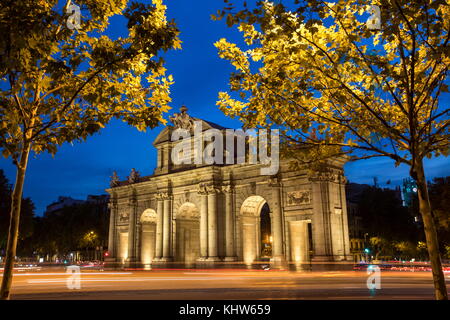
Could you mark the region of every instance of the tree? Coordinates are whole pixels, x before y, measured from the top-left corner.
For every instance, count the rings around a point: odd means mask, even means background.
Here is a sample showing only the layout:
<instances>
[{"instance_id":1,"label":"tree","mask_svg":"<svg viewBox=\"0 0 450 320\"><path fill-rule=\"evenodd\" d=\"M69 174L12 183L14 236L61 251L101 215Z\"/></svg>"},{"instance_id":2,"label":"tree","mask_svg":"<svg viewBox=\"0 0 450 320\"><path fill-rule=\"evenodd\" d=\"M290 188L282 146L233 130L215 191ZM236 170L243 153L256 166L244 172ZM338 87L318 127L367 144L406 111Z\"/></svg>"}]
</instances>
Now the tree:
<instances>
[{"instance_id":1,"label":"tree","mask_svg":"<svg viewBox=\"0 0 450 320\"><path fill-rule=\"evenodd\" d=\"M418 253L417 254L418 249L416 245L413 242L409 241L399 241L394 243L394 246L398 254L399 261L404 260L411 259L412 257L416 257Z\"/></svg>"},{"instance_id":2,"label":"tree","mask_svg":"<svg viewBox=\"0 0 450 320\"><path fill-rule=\"evenodd\" d=\"M427 255L427 250L426 243L422 241L418 241L416 247L416 256L422 261L426 259Z\"/></svg>"},{"instance_id":3,"label":"tree","mask_svg":"<svg viewBox=\"0 0 450 320\"><path fill-rule=\"evenodd\" d=\"M55 254L60 258L64 259L73 251L95 247L99 246L102 247L107 243L109 223L109 214L106 203L90 203L88 202L64 207L56 211L46 213L38 222L34 233L32 239L35 251L42 255L54 256ZM93 239L91 235L96 235ZM54 231L49 233L48 230Z\"/></svg>"},{"instance_id":4,"label":"tree","mask_svg":"<svg viewBox=\"0 0 450 320\"><path fill-rule=\"evenodd\" d=\"M237 10L231 3L214 18L226 17L228 26L237 25L245 40L246 51L223 38L216 43L220 57L229 60L236 70L230 77L230 93L220 92L218 104L225 114L241 119L246 127L281 127L283 136L283 155L294 158L300 166L312 161L320 163L331 157L346 155L352 160L387 157L395 161L395 165L406 164L410 169L410 176L417 182L419 202L432 269L436 299L448 299L435 226L432 215L424 169L423 159L435 156L447 156L449 152L449 106L441 103L442 94L448 93L447 77L449 72L450 8L444 0L429 1L425 0L344 0L333 3L317 0L307 1L295 0L296 5L287 6L260 0L253 9L246 6ZM372 5L377 5L370 20L364 13Z\"/></svg>"},{"instance_id":5,"label":"tree","mask_svg":"<svg viewBox=\"0 0 450 320\"><path fill-rule=\"evenodd\" d=\"M0 256L6 248L8 231L11 205L11 197L12 189L9 181L4 174L3 170L0 169ZM24 241L32 235L34 227L34 213L35 207L30 198L22 198L21 207L20 222L21 228L18 240Z\"/></svg>"},{"instance_id":6,"label":"tree","mask_svg":"<svg viewBox=\"0 0 450 320\"><path fill-rule=\"evenodd\" d=\"M158 125L163 120L162 113L168 110L169 90L173 77L165 75L164 61L160 56L161 52L180 47L177 29L173 21L167 21L165 14L166 9L161 0L153 0L152 6L123 0L78 0L79 8L69 0L62 9L55 0L13 0L0 3L0 67L0 147L5 157L11 157L17 169L16 178L12 195L11 220L9 229L6 261L1 290L1 299L9 299L14 259L16 250L20 211L20 201L30 152L37 154L45 151L54 154L63 142L82 141L102 128L113 118L118 118L141 130ZM128 36L112 40L106 33L110 18L114 15L124 15L127 19Z\"/></svg>"},{"instance_id":7,"label":"tree","mask_svg":"<svg viewBox=\"0 0 450 320\"><path fill-rule=\"evenodd\" d=\"M392 242L385 239L386 238L376 237L371 237L369 241L371 247L375 256L375 260L378 260L379 256L382 255L386 255L390 254L391 256L392 248Z\"/></svg>"},{"instance_id":8,"label":"tree","mask_svg":"<svg viewBox=\"0 0 450 320\"><path fill-rule=\"evenodd\" d=\"M446 246L450 246L450 177L442 177L440 178L434 178L432 182L429 185L430 200L432 205L433 210L433 214L437 225L437 230L439 238L441 241L441 252L446 253Z\"/></svg>"},{"instance_id":9,"label":"tree","mask_svg":"<svg viewBox=\"0 0 450 320\"><path fill-rule=\"evenodd\" d=\"M11 190L11 186L7 178L4 174L3 170L0 170L0 250L3 251L6 246L7 236L6 238L9 223L8 214L10 210Z\"/></svg>"}]
</instances>

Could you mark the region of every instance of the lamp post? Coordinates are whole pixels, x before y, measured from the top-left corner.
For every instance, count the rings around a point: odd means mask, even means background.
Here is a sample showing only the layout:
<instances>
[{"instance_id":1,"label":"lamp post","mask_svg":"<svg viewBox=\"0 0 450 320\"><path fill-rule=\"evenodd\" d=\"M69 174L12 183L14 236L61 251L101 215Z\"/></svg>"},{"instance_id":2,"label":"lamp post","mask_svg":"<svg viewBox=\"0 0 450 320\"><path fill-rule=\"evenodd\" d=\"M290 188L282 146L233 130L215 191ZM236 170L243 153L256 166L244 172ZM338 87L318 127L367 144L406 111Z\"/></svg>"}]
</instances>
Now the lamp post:
<instances>
[{"instance_id":1,"label":"lamp post","mask_svg":"<svg viewBox=\"0 0 450 320\"><path fill-rule=\"evenodd\" d=\"M367 241L366 239L368 235L368 233L365 233L364 236L364 248L365 258L365 262L368 263L368 254Z\"/></svg>"}]
</instances>

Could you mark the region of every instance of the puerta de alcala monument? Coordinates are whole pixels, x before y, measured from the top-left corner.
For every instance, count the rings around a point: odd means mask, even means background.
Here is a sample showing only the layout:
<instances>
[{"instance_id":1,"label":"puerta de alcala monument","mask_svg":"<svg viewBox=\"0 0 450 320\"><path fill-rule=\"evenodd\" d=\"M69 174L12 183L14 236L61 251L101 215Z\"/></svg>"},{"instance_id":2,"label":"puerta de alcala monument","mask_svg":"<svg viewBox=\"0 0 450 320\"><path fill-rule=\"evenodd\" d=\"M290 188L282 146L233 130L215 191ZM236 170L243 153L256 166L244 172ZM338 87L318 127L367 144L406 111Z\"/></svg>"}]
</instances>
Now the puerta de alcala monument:
<instances>
[{"instance_id":1,"label":"puerta de alcala monument","mask_svg":"<svg viewBox=\"0 0 450 320\"><path fill-rule=\"evenodd\" d=\"M258 161L215 161L185 161L181 163L173 154L182 143L191 147L198 143L206 149L208 142L202 139L209 132L215 132L217 141L223 132L222 146L226 146L226 128L207 121L191 117L183 106L181 111L171 118L172 124L165 127L153 142L157 152L157 166L151 176L142 177L133 169L127 181L121 181L114 175L109 189L111 214L109 227L108 260L130 266L177 262L189 265L222 261L234 261L249 264L261 260L294 262L299 264L314 261L334 261L351 260L345 192L345 179L343 172L344 158L330 160L326 169L319 171L290 169L289 160L280 160L276 166ZM220 153L213 151L213 157L230 157L236 160L236 148ZM179 129L191 134L190 138L173 141L174 132ZM193 152L180 155L181 159L192 160L204 151L193 148ZM269 165L277 169L276 173L269 175L261 173ZM194 136L194 124L202 129ZM251 158L247 149L245 159ZM249 144L248 136L244 143Z\"/></svg>"}]
</instances>

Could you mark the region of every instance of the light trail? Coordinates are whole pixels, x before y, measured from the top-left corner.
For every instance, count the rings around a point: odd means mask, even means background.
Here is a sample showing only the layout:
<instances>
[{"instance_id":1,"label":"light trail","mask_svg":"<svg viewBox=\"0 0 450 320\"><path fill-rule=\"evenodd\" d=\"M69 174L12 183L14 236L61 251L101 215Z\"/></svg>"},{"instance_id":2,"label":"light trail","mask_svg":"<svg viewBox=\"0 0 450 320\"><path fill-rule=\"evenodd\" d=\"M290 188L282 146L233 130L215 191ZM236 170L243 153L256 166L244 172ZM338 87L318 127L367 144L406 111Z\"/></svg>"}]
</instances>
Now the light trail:
<instances>
[{"instance_id":1,"label":"light trail","mask_svg":"<svg viewBox=\"0 0 450 320\"><path fill-rule=\"evenodd\" d=\"M14 274L14 278L16 276L38 276L36 275L59 276L57 275L65 276L74 274L93 275L131 275L134 273L128 272L117 273L109 272L85 272L75 273L65 272L62 272L58 273L28 273Z\"/></svg>"},{"instance_id":2,"label":"light trail","mask_svg":"<svg viewBox=\"0 0 450 320\"><path fill-rule=\"evenodd\" d=\"M133 282L154 281L201 281L224 280L242 280L249 279L246 277L188 277L190 278L171 277L161 278L145 277L143 278L136 278L114 279L98 279L100 278L92 279L80 279L81 282ZM27 282L31 284L46 283L66 283L67 279L41 279L39 280L28 280Z\"/></svg>"}]
</instances>

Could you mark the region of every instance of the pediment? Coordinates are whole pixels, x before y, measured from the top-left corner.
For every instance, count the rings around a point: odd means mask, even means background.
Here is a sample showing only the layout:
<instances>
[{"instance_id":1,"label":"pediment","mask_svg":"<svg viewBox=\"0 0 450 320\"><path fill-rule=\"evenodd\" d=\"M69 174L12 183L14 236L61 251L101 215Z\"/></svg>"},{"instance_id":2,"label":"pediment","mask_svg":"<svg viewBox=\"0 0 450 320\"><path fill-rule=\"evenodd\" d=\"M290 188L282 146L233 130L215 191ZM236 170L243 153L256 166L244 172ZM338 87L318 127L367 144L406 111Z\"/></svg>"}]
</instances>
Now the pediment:
<instances>
[{"instance_id":1,"label":"pediment","mask_svg":"<svg viewBox=\"0 0 450 320\"><path fill-rule=\"evenodd\" d=\"M175 127L171 125L167 125L158 135L153 142L153 146L159 146L157 145L168 143L170 140L171 134ZM226 128L214 123L200 119L196 118L193 118L194 121L201 121L202 123L202 132L211 129L225 130Z\"/></svg>"}]
</instances>

